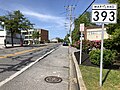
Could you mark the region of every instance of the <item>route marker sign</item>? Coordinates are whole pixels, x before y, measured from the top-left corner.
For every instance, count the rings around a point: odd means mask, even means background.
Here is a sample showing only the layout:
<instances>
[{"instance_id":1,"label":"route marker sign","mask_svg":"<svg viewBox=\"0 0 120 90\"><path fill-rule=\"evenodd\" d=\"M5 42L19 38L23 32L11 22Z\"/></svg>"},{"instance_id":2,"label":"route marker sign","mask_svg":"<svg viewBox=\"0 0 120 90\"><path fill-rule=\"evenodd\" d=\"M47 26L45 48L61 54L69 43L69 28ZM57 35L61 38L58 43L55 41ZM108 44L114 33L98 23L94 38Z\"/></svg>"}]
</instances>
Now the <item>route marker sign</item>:
<instances>
[{"instance_id":1,"label":"route marker sign","mask_svg":"<svg viewBox=\"0 0 120 90\"><path fill-rule=\"evenodd\" d=\"M116 23L117 21L117 4L93 4L92 9L92 22L95 23Z\"/></svg>"},{"instance_id":2,"label":"route marker sign","mask_svg":"<svg viewBox=\"0 0 120 90\"><path fill-rule=\"evenodd\" d=\"M103 49L104 35L104 24L107 23L117 23L117 4L93 4L92 9L92 22L95 23L101 23L102 24L102 28L101 43L101 49L100 64L100 86L102 86L102 71L103 65L102 67L103 61Z\"/></svg>"}]
</instances>

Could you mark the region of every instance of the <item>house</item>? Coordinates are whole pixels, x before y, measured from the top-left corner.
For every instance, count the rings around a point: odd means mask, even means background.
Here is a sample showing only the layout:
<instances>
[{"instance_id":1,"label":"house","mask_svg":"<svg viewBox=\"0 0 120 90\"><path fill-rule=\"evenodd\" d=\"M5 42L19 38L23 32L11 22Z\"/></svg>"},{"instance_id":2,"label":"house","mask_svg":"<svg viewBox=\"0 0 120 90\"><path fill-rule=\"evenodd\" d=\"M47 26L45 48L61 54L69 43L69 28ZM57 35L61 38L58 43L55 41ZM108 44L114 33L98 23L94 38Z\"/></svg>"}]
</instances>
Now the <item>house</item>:
<instances>
[{"instance_id":1,"label":"house","mask_svg":"<svg viewBox=\"0 0 120 90\"><path fill-rule=\"evenodd\" d=\"M84 38L85 40L96 41L101 41L102 29L103 28L99 26L96 26L92 27L86 27L84 33ZM104 29L104 39L107 39L111 36L109 35L108 35L106 31L106 26Z\"/></svg>"},{"instance_id":2,"label":"house","mask_svg":"<svg viewBox=\"0 0 120 90\"><path fill-rule=\"evenodd\" d=\"M54 38L49 41L52 43L58 43L58 39Z\"/></svg>"},{"instance_id":3,"label":"house","mask_svg":"<svg viewBox=\"0 0 120 90\"><path fill-rule=\"evenodd\" d=\"M101 41L102 35L102 27L98 26L93 26L95 27L85 27L85 30L83 32L84 36L84 40L88 40L92 42L93 43L92 47L93 46L97 48L100 48ZM106 27L104 27L104 39L108 39L110 36L111 35L107 34Z\"/></svg>"}]
</instances>

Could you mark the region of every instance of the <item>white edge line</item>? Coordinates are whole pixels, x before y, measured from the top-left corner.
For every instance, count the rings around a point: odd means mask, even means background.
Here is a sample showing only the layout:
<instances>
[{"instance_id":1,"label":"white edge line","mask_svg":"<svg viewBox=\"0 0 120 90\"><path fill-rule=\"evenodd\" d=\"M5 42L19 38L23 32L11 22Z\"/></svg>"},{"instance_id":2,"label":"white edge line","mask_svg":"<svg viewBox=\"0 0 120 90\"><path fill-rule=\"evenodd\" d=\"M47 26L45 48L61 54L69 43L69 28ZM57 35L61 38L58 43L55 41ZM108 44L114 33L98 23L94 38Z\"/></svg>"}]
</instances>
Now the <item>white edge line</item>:
<instances>
[{"instance_id":1,"label":"white edge line","mask_svg":"<svg viewBox=\"0 0 120 90\"><path fill-rule=\"evenodd\" d=\"M19 75L32 66L40 60L44 58L46 56L53 52L55 49L52 49L52 50L48 52L33 62L31 63L30 64L19 71L15 73L9 77L4 80L0 82L0 87L4 85L5 84Z\"/></svg>"}]
</instances>

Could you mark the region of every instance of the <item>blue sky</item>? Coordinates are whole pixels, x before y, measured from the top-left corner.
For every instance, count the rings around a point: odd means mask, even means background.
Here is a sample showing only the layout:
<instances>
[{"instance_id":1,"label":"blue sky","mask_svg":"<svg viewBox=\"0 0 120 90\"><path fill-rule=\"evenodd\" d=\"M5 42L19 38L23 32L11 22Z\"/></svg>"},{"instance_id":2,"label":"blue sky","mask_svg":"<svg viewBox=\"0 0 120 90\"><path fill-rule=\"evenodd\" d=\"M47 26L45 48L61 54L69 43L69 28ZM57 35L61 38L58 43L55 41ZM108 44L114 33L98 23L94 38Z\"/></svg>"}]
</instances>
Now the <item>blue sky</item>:
<instances>
[{"instance_id":1,"label":"blue sky","mask_svg":"<svg viewBox=\"0 0 120 90\"><path fill-rule=\"evenodd\" d=\"M69 20L66 19L66 8L63 6L74 5L72 6L77 5L75 8L73 13L72 13L75 18L77 18L88 6L93 0L0 0L0 15L4 15L8 12L6 11L11 11L20 10L31 22L35 24L35 28L40 28L47 29L49 32L49 39L51 39L57 37L64 38L66 34L67 33L69 28L65 29L65 23L68 23L67 26L68 27L69 27ZM98 4L106 4L107 2L107 0L96 0L95 3ZM91 8L88 10L91 11Z\"/></svg>"}]
</instances>

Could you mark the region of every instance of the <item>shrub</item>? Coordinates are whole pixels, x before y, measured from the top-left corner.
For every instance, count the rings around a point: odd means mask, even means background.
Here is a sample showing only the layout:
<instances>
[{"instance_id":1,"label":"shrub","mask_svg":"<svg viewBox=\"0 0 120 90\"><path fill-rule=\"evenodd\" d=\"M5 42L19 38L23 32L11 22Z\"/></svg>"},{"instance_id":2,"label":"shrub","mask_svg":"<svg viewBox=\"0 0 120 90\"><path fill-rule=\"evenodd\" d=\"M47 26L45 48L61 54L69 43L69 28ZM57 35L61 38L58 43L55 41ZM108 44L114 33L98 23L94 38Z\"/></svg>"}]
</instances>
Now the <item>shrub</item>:
<instances>
[{"instance_id":1,"label":"shrub","mask_svg":"<svg viewBox=\"0 0 120 90\"><path fill-rule=\"evenodd\" d=\"M89 56L90 56L90 60L92 64L99 65L100 63L100 51L101 50L98 49L90 51Z\"/></svg>"},{"instance_id":2,"label":"shrub","mask_svg":"<svg viewBox=\"0 0 120 90\"><path fill-rule=\"evenodd\" d=\"M88 49L93 46L93 42L92 42L88 40L83 40L82 43L82 50L85 52L87 52ZM78 48L76 49L80 49L80 40L77 41L72 44L72 46Z\"/></svg>"},{"instance_id":3,"label":"shrub","mask_svg":"<svg viewBox=\"0 0 120 90\"><path fill-rule=\"evenodd\" d=\"M107 50L108 49L112 50L113 49L114 43L112 39L104 39L104 46Z\"/></svg>"},{"instance_id":4,"label":"shrub","mask_svg":"<svg viewBox=\"0 0 120 90\"><path fill-rule=\"evenodd\" d=\"M113 64L115 59L116 53L115 51L108 50L104 50L103 53L103 64L104 66L108 66ZM89 53L90 57L91 64L92 63L96 65L100 65L100 51L98 48L97 50L93 50Z\"/></svg>"}]
</instances>

